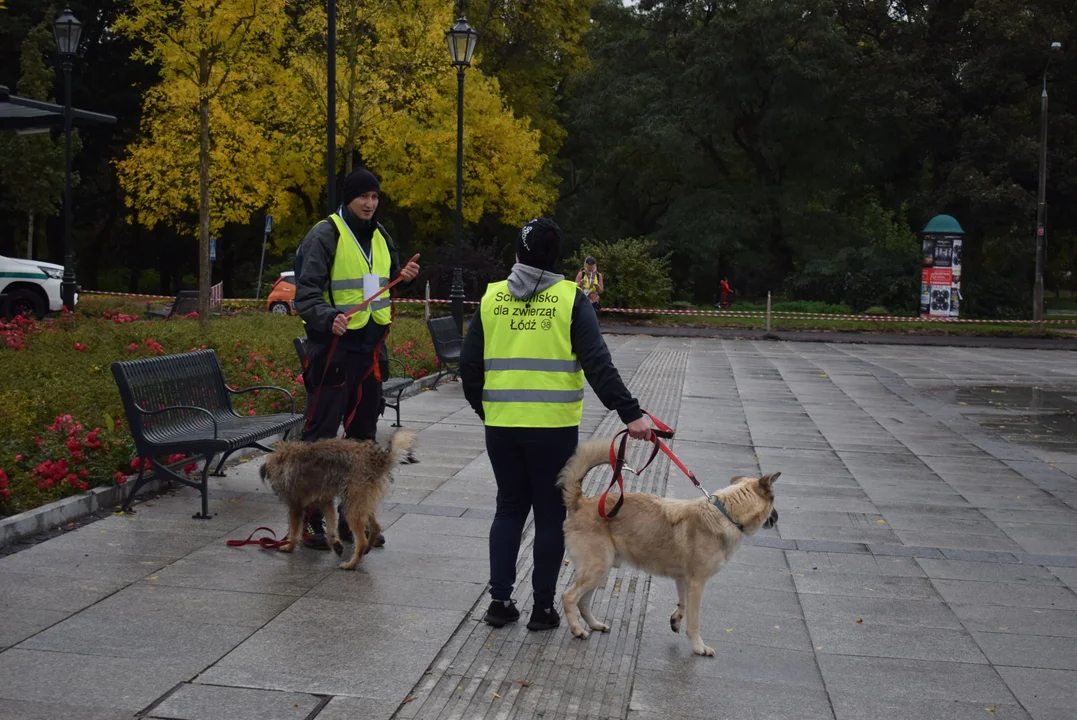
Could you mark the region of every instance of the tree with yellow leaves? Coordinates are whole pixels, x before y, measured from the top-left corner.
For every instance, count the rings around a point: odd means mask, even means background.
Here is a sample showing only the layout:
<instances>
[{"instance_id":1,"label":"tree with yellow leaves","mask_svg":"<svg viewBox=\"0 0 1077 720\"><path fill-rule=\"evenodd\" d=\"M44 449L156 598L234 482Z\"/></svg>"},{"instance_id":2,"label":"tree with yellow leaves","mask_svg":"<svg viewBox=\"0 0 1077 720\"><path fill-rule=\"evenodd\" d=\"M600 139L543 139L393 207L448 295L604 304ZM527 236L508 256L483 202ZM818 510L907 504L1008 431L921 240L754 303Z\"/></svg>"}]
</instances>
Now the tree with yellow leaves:
<instances>
[{"instance_id":1,"label":"tree with yellow leaves","mask_svg":"<svg viewBox=\"0 0 1077 720\"><path fill-rule=\"evenodd\" d=\"M203 324L208 323L211 274L209 251L210 233L229 221L245 221L253 210L265 204L269 189L265 181L270 141L256 120L262 109L256 92L276 75L273 61L280 46L285 17L281 0L131 0L131 11L116 23L117 32L146 41L148 49L136 51L134 58L159 66L162 80L147 96L140 140L130 147L128 156L118 163L119 177L140 222L147 225L184 216L197 206L199 247L199 316Z\"/></svg>"}]
</instances>

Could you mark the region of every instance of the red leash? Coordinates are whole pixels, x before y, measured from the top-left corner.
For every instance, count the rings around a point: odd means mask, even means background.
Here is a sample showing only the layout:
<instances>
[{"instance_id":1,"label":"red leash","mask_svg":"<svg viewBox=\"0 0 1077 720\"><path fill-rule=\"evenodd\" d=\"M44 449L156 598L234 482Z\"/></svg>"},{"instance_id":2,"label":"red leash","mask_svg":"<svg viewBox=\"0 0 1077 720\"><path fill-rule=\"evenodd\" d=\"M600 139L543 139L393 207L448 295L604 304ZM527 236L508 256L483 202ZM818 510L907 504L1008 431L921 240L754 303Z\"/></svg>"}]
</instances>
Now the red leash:
<instances>
[{"instance_id":1,"label":"red leash","mask_svg":"<svg viewBox=\"0 0 1077 720\"><path fill-rule=\"evenodd\" d=\"M622 473L626 470L639 476L654 460L661 450L691 481L709 500L710 496L698 481L694 474L681 462L661 439L672 439L675 433L674 429L668 426L649 413L644 411L657 429L652 430L650 440L654 445L647 462L637 470L626 465L625 458L628 435L627 429L621 431L615 435L610 447L610 463L614 469L610 484L601 496L598 508L599 514L603 519L612 519L620 510L624 501L624 485ZM619 487L620 494L612 510L606 511L606 497L615 484ZM621 437L620 446L617 448L617 437Z\"/></svg>"},{"instance_id":2,"label":"red leash","mask_svg":"<svg viewBox=\"0 0 1077 720\"><path fill-rule=\"evenodd\" d=\"M343 314L348 318L363 309L377 298L405 279L400 271L397 278L351 310ZM311 420L314 416L314 412L323 383L319 383L312 400L307 410L307 418L304 426L304 430L308 429ZM327 374L334 354L340 339L341 335L334 335L326 360L323 377ZM380 351L380 344L375 349L374 360L372 364L372 369L377 363L377 355ZM406 266L417 261L420 255L416 254L404 265ZM370 374L372 370L368 370L360 384L360 394L362 385ZM303 372L307 372L306 363Z\"/></svg>"},{"instance_id":3,"label":"red leash","mask_svg":"<svg viewBox=\"0 0 1077 720\"><path fill-rule=\"evenodd\" d=\"M277 539L274 531L267 527L259 527L244 540L227 540L226 545L230 547L241 547L256 544L260 546L264 549L273 550L279 550L281 546L288 542L288 538ZM269 533L274 537L262 537L254 540L254 535L263 530Z\"/></svg>"}]
</instances>

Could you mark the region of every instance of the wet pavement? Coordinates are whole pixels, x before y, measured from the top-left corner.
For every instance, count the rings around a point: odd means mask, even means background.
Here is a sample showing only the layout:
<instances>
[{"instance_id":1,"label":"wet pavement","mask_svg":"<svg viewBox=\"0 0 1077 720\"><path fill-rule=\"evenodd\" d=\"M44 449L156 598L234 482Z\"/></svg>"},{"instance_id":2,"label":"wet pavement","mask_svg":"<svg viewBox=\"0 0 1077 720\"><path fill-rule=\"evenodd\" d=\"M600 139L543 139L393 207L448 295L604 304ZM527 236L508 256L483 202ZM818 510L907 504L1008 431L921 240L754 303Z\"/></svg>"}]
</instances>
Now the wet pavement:
<instances>
[{"instance_id":1,"label":"wet pavement","mask_svg":"<svg viewBox=\"0 0 1077 720\"><path fill-rule=\"evenodd\" d=\"M596 593L594 606L614 629L580 642L564 628L536 635L518 626L495 630L479 622L487 602L487 535L497 495L478 422L455 384L404 401L404 424L419 431L421 464L401 468L379 519L386 525L387 546L368 555L354 574L337 570L335 555L301 550L291 555L223 545L261 525L284 529L285 512L257 479L257 461L238 466L214 486L211 522L191 520L197 497L185 490L140 505L137 515L109 517L0 559L0 718L330 719L357 718L776 718L858 720L869 718L997 718L1072 719L1077 699L1077 363L1068 351L769 342L619 335L608 339L621 373L649 410L679 429L672 448L712 488L739 474L782 471L776 487L781 523L748 539L731 563L709 584L703 601L702 634L718 658L695 658L686 639L668 629L677 594L671 581L620 567ZM630 486L670 497L691 498L696 489L663 459ZM582 435L610 436L620 425L588 391ZM517 598L525 616L530 610L530 526L519 558ZM594 472L584 487L593 495L608 482L608 470ZM573 580L567 563L559 582Z\"/></svg>"}]
</instances>

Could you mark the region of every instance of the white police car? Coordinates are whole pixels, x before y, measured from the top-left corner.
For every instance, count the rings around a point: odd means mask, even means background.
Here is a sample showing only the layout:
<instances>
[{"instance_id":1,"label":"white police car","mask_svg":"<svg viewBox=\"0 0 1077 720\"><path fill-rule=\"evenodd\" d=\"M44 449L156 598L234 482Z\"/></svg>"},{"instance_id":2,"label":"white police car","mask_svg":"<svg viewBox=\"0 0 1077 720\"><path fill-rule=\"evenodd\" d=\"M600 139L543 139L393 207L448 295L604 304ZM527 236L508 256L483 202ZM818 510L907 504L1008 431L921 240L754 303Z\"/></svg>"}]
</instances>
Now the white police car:
<instances>
[{"instance_id":1,"label":"white police car","mask_svg":"<svg viewBox=\"0 0 1077 720\"><path fill-rule=\"evenodd\" d=\"M0 294L6 295L7 311L8 315L31 314L41 319L49 312L58 312L62 309L61 288L63 267L57 264L0 256ZM77 293L75 297L76 305L78 298ZM4 307L0 300L0 308Z\"/></svg>"}]
</instances>

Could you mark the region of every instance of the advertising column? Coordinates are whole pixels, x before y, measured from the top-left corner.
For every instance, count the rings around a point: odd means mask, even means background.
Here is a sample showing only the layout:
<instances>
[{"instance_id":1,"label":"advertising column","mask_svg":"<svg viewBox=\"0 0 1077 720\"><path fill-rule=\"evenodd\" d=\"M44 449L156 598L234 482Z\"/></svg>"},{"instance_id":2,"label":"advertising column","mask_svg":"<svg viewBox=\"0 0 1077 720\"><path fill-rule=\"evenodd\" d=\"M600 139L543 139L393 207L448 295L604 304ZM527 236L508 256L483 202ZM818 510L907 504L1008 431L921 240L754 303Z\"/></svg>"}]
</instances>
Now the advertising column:
<instances>
[{"instance_id":1,"label":"advertising column","mask_svg":"<svg viewBox=\"0 0 1077 720\"><path fill-rule=\"evenodd\" d=\"M922 261L919 308L921 317L959 318L961 299L961 261L964 231L952 216L940 215L932 219L922 232Z\"/></svg>"}]
</instances>

